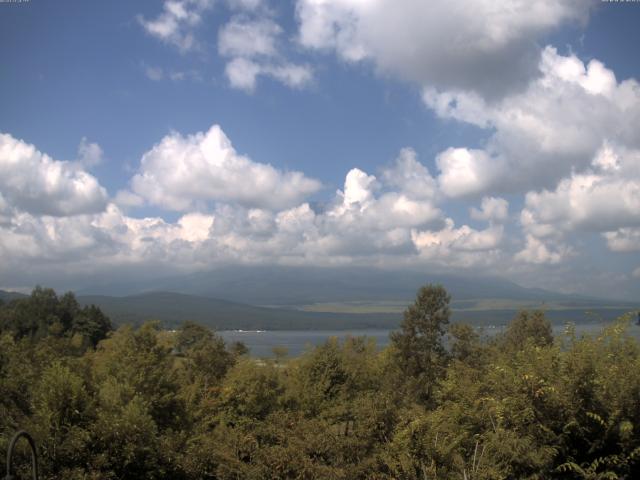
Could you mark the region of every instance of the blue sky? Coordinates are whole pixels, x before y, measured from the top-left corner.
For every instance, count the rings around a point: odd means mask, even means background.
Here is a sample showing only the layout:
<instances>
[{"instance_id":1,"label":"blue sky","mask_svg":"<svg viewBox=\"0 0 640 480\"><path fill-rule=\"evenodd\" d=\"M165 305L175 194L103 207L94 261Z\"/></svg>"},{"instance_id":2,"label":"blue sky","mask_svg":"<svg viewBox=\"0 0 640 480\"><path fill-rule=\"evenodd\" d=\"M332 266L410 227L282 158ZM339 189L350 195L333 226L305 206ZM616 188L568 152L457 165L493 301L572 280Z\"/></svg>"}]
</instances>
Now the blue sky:
<instances>
[{"instance_id":1,"label":"blue sky","mask_svg":"<svg viewBox=\"0 0 640 480\"><path fill-rule=\"evenodd\" d=\"M592 294L614 287L611 296L632 298L640 292L640 131L634 122L640 121L639 3L542 0L506 2L502 7L483 0L437 1L342 0L277 2L262 0L87 1L35 1L0 4L0 254L0 288L24 288L51 278L71 287L95 278L152 269L160 274L211 269L222 264L360 265L502 275L524 284Z\"/></svg>"}]
</instances>

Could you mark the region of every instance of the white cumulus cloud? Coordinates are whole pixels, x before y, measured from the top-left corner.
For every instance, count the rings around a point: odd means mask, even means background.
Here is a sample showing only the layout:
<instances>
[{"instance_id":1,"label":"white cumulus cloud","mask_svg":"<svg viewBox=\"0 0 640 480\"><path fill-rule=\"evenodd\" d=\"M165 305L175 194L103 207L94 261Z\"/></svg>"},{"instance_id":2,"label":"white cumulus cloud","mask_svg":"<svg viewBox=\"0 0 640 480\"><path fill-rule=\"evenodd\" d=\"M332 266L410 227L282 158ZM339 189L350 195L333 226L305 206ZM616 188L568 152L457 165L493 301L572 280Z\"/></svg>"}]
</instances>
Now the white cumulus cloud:
<instances>
[{"instance_id":1,"label":"white cumulus cloud","mask_svg":"<svg viewBox=\"0 0 640 480\"><path fill-rule=\"evenodd\" d=\"M416 229L411 231L412 238L421 258L440 265L467 267L496 264L502 255L500 248L503 238L504 231L502 226L492 226L484 230L477 230L465 225L456 228L453 219L447 218L443 229L422 230Z\"/></svg>"},{"instance_id":2,"label":"white cumulus cloud","mask_svg":"<svg viewBox=\"0 0 640 480\"><path fill-rule=\"evenodd\" d=\"M202 22L202 17L203 13L212 8L214 3L214 0L165 0L163 4L163 10L155 19L147 19L141 16L138 17L138 21L148 34L160 40L177 48L182 52L187 52L194 49L198 46L194 33L195 28Z\"/></svg>"},{"instance_id":3,"label":"white cumulus cloud","mask_svg":"<svg viewBox=\"0 0 640 480\"><path fill-rule=\"evenodd\" d=\"M189 136L170 134L144 155L139 171L132 179L133 192L122 191L101 211L80 213L71 217L56 217L7 208L4 192L0 198L0 255L11 260L0 266L0 274L10 274L26 262L36 267L32 274L49 274L63 267L67 275L83 276L97 270L191 271L231 263L253 264L346 265L448 264L465 268L482 265L499 257L503 233L502 226L491 226L484 230L475 230L465 225L456 226L452 219L445 219L433 191L435 181L410 149L401 151L395 162L385 168L380 178L358 169L351 169L345 177L344 185L324 207L315 209L303 200L306 189L315 190L320 184L299 174L281 172L238 155L220 129L214 126L207 132ZM169 209L184 212L173 223L159 216L134 217L127 214L124 207L138 207L143 199Z\"/></svg>"},{"instance_id":4,"label":"white cumulus cloud","mask_svg":"<svg viewBox=\"0 0 640 480\"><path fill-rule=\"evenodd\" d=\"M550 240L546 242L532 235L526 235L526 246L515 255L515 259L522 262L534 264L557 264L564 260L572 253L570 248L562 244L558 245L554 245Z\"/></svg>"},{"instance_id":5,"label":"white cumulus cloud","mask_svg":"<svg viewBox=\"0 0 640 480\"><path fill-rule=\"evenodd\" d=\"M234 18L220 29L218 35L218 47L219 53L223 56L239 57L268 56L273 56L277 55L277 49L276 44L277 38L282 32L282 28L272 20L266 18L248 21Z\"/></svg>"},{"instance_id":6,"label":"white cumulus cloud","mask_svg":"<svg viewBox=\"0 0 640 480\"><path fill-rule=\"evenodd\" d=\"M486 97L499 97L525 84L535 75L540 51L536 41L564 24L585 21L596 2L591 0L521 0L506 2L497 2L489 0L469 0L453 2L442 0L298 0L296 10L299 26L299 39L302 45L314 49L335 51L338 56L350 62L371 60L378 69L419 84L442 88L475 91Z\"/></svg>"},{"instance_id":7,"label":"white cumulus cloud","mask_svg":"<svg viewBox=\"0 0 640 480\"><path fill-rule=\"evenodd\" d=\"M425 165L418 161L416 152L410 148L405 148L400 151L399 155L393 165L384 169L382 173L384 182L391 187L399 189L404 193L412 197L420 199L436 199L438 194L436 182Z\"/></svg>"},{"instance_id":8,"label":"white cumulus cloud","mask_svg":"<svg viewBox=\"0 0 640 480\"><path fill-rule=\"evenodd\" d=\"M217 202L233 202L249 206L253 205L276 209L297 204L309 195L319 190L321 183L298 172L287 172L278 170L270 165L255 162L245 156L238 154L227 137L218 125L214 125L208 131L185 136L173 131L142 156L139 172L131 179L132 191L150 203L172 210L183 211Z\"/></svg>"},{"instance_id":9,"label":"white cumulus cloud","mask_svg":"<svg viewBox=\"0 0 640 480\"><path fill-rule=\"evenodd\" d=\"M476 220L482 220L495 223L504 223L508 218L508 203L504 198L488 197L483 197L480 210L474 207L470 210L471 217Z\"/></svg>"},{"instance_id":10,"label":"white cumulus cloud","mask_svg":"<svg viewBox=\"0 0 640 480\"><path fill-rule=\"evenodd\" d=\"M489 103L473 92L424 90L423 100L442 118L451 118L487 129L491 134L484 149L450 149L441 154L441 174L439 180L444 190L454 196L466 194L494 194L502 192L525 192L532 189L555 187L558 181L574 173L580 174L593 167L591 162L605 142L633 149L640 149L640 130L634 127L640 122L640 84L634 79L617 82L614 73L595 58L586 65L574 55L563 56L550 46L543 51L539 66L541 76L535 80L523 91L508 96L497 102ZM602 156L602 162L612 161Z\"/></svg>"},{"instance_id":11,"label":"white cumulus cloud","mask_svg":"<svg viewBox=\"0 0 640 480\"><path fill-rule=\"evenodd\" d=\"M635 252L640 251L640 228L633 228L625 227L609 232L605 232L603 235L607 242L609 249L615 252Z\"/></svg>"},{"instance_id":12,"label":"white cumulus cloud","mask_svg":"<svg viewBox=\"0 0 640 480\"><path fill-rule=\"evenodd\" d=\"M606 142L593 160L590 168L582 173L575 173L559 182L555 189L529 192L526 196L523 216L530 228L542 229L547 228L562 231L581 231L604 232L614 231L626 227L640 227L640 151L613 147Z\"/></svg>"},{"instance_id":13,"label":"white cumulus cloud","mask_svg":"<svg viewBox=\"0 0 640 480\"><path fill-rule=\"evenodd\" d=\"M229 58L225 68L225 73L232 87L251 93L255 90L258 77L269 77L291 88L301 88L309 84L313 78L313 69L308 65L291 62L282 54L281 37L283 29L270 18L263 18L251 19L244 16L233 18L220 28L218 35L218 49L221 56Z\"/></svg>"},{"instance_id":14,"label":"white cumulus cloud","mask_svg":"<svg viewBox=\"0 0 640 480\"><path fill-rule=\"evenodd\" d=\"M438 176L438 183L443 193L450 197L465 197L479 194L491 190L506 169L501 162L489 157L485 151L477 149L457 148L449 148L439 154L436 158L436 164L440 172Z\"/></svg>"},{"instance_id":15,"label":"white cumulus cloud","mask_svg":"<svg viewBox=\"0 0 640 480\"><path fill-rule=\"evenodd\" d=\"M244 58L240 57L232 59L228 62L225 68L225 73L231 86L249 93L255 90L259 76L265 76L273 78L285 85L291 88L302 88L307 85L312 81L313 75L311 67L304 65L300 65L288 63L278 64L274 64L259 62Z\"/></svg>"},{"instance_id":16,"label":"white cumulus cloud","mask_svg":"<svg viewBox=\"0 0 640 480\"><path fill-rule=\"evenodd\" d=\"M95 177L83 170L78 163L54 160L31 145L8 134L0 134L0 189L5 209L14 208L19 211L40 215L66 216L103 211L107 202L107 193ZM80 153L85 155L84 161L95 161L96 157L101 157L101 151L96 144L87 144L85 140L81 143Z\"/></svg>"}]
</instances>

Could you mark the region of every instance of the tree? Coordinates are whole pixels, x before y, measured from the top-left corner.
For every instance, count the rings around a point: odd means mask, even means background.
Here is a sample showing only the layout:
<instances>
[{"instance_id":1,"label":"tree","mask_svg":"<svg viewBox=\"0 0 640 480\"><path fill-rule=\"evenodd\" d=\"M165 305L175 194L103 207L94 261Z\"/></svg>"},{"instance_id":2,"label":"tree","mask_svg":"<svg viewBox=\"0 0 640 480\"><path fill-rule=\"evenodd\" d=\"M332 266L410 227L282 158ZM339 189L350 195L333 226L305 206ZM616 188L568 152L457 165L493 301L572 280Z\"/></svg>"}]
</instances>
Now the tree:
<instances>
[{"instance_id":1,"label":"tree","mask_svg":"<svg viewBox=\"0 0 640 480\"><path fill-rule=\"evenodd\" d=\"M227 423L236 425L244 422L262 420L270 413L276 409L279 403L279 399L283 392L279 374L276 368L271 364L258 365L252 360L246 359L239 362L229 370L222 385L221 394L218 400L223 419Z\"/></svg>"},{"instance_id":2,"label":"tree","mask_svg":"<svg viewBox=\"0 0 640 480\"><path fill-rule=\"evenodd\" d=\"M192 385L197 384L197 388L206 390L220 380L234 363L234 355L227 351L224 340L209 329L189 321L184 323L176 338L175 347L176 352L185 358L186 371L188 383Z\"/></svg>"},{"instance_id":3,"label":"tree","mask_svg":"<svg viewBox=\"0 0 640 480\"><path fill-rule=\"evenodd\" d=\"M80 466L87 461L87 447L90 443L90 434L86 427L90 417L89 413L91 401L81 377L59 361L55 362L43 371L40 379L31 392L33 413L32 424L29 428L36 435L43 464L48 472L63 476L64 469L72 469Z\"/></svg>"},{"instance_id":4,"label":"tree","mask_svg":"<svg viewBox=\"0 0 640 480\"><path fill-rule=\"evenodd\" d=\"M74 294L70 292L58 297L53 289L36 286L28 298L15 299L0 309L0 330L12 332L16 339L25 338L36 340L47 337L63 338L76 336L84 347L90 346L95 347L99 341L105 338L112 329L110 320L99 308L93 305L81 308Z\"/></svg>"},{"instance_id":5,"label":"tree","mask_svg":"<svg viewBox=\"0 0 640 480\"><path fill-rule=\"evenodd\" d=\"M92 357L92 371L97 389L101 398L101 407L115 403L118 409L132 402L135 397L140 397L145 410L161 430L174 427L181 421L183 413L183 401L176 396L179 389L177 372L172 368L174 361L170 347L163 345L159 342L159 324L155 322L147 322L136 330L128 326L120 327L112 336L101 343Z\"/></svg>"},{"instance_id":6,"label":"tree","mask_svg":"<svg viewBox=\"0 0 640 480\"><path fill-rule=\"evenodd\" d=\"M449 306L450 296L442 286L429 284L420 288L417 294L415 302L405 310L400 331L392 332L391 339L400 369L409 382L410 388L414 391L421 401L428 402L431 398L434 385L443 375L446 365L447 354L442 340L446 326L449 322L450 312Z\"/></svg>"},{"instance_id":7,"label":"tree","mask_svg":"<svg viewBox=\"0 0 640 480\"><path fill-rule=\"evenodd\" d=\"M2 324L2 329L11 331L17 339L25 337L38 339L48 335L50 327L55 325L54 329L60 332L64 330L62 325L60 316L61 310L59 301L53 289L36 286L29 297L14 300L7 305L3 310L0 320Z\"/></svg>"},{"instance_id":8,"label":"tree","mask_svg":"<svg viewBox=\"0 0 640 480\"><path fill-rule=\"evenodd\" d=\"M449 327L448 332L451 344L451 356L455 359L471 365L478 363L483 353L483 347L481 343L479 335L471 325L463 323L455 323Z\"/></svg>"},{"instance_id":9,"label":"tree","mask_svg":"<svg viewBox=\"0 0 640 480\"><path fill-rule=\"evenodd\" d=\"M191 321L185 321L182 326L177 335L175 343L175 347L178 354L184 354L189 350L197 346L208 342L212 340L214 336L213 332L209 329Z\"/></svg>"},{"instance_id":10,"label":"tree","mask_svg":"<svg viewBox=\"0 0 640 480\"><path fill-rule=\"evenodd\" d=\"M72 321L71 330L71 334L79 334L85 339L94 347L102 340L106 338L109 332L112 331L112 325L110 319L102 312L100 308L94 305L89 305L78 311Z\"/></svg>"},{"instance_id":11,"label":"tree","mask_svg":"<svg viewBox=\"0 0 640 480\"><path fill-rule=\"evenodd\" d=\"M550 323L545 317L544 311L537 310L532 312L526 311L522 311L517 314L516 318L510 322L502 339L503 348L514 350L521 350L527 342L531 342L535 345L541 347L553 344L553 331Z\"/></svg>"},{"instance_id":12,"label":"tree","mask_svg":"<svg viewBox=\"0 0 640 480\"><path fill-rule=\"evenodd\" d=\"M234 341L228 346L228 350L234 358L240 357L249 353L249 349L243 342L239 341Z\"/></svg>"}]
</instances>

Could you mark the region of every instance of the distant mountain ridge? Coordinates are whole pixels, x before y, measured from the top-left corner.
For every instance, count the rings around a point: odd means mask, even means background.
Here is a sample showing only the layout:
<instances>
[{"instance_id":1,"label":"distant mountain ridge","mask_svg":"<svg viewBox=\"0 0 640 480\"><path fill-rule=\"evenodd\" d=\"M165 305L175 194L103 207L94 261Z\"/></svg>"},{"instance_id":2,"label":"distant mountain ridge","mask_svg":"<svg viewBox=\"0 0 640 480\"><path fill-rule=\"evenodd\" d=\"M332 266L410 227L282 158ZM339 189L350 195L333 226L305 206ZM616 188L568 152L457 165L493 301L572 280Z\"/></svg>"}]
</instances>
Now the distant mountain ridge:
<instances>
[{"instance_id":1,"label":"distant mountain ridge","mask_svg":"<svg viewBox=\"0 0 640 480\"><path fill-rule=\"evenodd\" d=\"M156 291L166 291L222 299L251 305L299 305L312 303L363 300L395 300L412 301L418 288L427 283L440 283L448 290L454 300L494 298L543 301L596 300L576 295L567 295L534 288L526 288L510 281L495 277L469 277L410 271L388 271L366 267L347 268L269 267L224 267L216 270L147 281L101 285L79 290L78 294L128 295Z\"/></svg>"},{"instance_id":2,"label":"distant mountain ridge","mask_svg":"<svg viewBox=\"0 0 640 480\"><path fill-rule=\"evenodd\" d=\"M553 323L611 320L639 306L629 302L615 302L524 287L497 277L460 276L410 271L388 271L371 268L243 267L226 267L218 270L136 282L126 281L76 290L78 301L83 305L96 304L117 324L129 323L138 324L151 319L160 320L165 327L174 328L187 319L216 329L275 330L397 328L402 318L402 310L413 301L419 287L428 283L441 283L452 296L452 319L480 325L504 325L522 308L543 308ZM21 294L0 291L0 299L20 298Z\"/></svg>"},{"instance_id":3,"label":"distant mountain ridge","mask_svg":"<svg viewBox=\"0 0 640 480\"><path fill-rule=\"evenodd\" d=\"M116 325L127 324L140 324L149 320L159 320L165 328L176 328L188 319L217 330L338 330L393 329L398 327L402 318L401 311L381 313L337 313L317 311L304 311L294 308L268 308L206 297L170 292L149 292L130 296L77 295L80 305L98 305ZM585 301L576 300L573 305L568 301L561 309L549 310L545 313L551 322L559 324L569 321L579 322L609 321L639 306L628 304L621 304L604 306ZM477 325L494 326L506 325L512 318L520 307L512 306L483 309L467 308L465 304L470 302L453 302L452 321L461 321ZM0 291L0 298L6 301L27 297L21 293Z\"/></svg>"},{"instance_id":4,"label":"distant mountain ridge","mask_svg":"<svg viewBox=\"0 0 640 480\"><path fill-rule=\"evenodd\" d=\"M205 297L169 292L151 292L125 297L91 296L78 296L80 304L96 304L117 324L129 323L138 324L151 319L160 320L166 328L176 328L186 320L191 320L217 330L335 330L397 329L403 316L401 312L389 313L337 313L302 311L295 309L261 307ZM561 324L569 321L578 322L610 321L630 310L628 306L593 308L586 306L557 310L550 310L545 313L552 323ZM518 308L506 308L491 310L460 310L453 308L452 313L452 321L460 321L478 325L506 325L517 312Z\"/></svg>"},{"instance_id":5,"label":"distant mountain ridge","mask_svg":"<svg viewBox=\"0 0 640 480\"><path fill-rule=\"evenodd\" d=\"M504 325L522 308L545 308L549 319L555 323L611 320L639 306L633 303L601 300L577 295L569 295L533 288L527 288L497 277L466 277L414 271L388 271L370 268L241 267L237 266L135 283L129 282L94 287L77 292L82 302L97 304L116 321L123 322L155 318L173 326L184 320L194 320L218 329L318 329L397 328L402 317L401 310L412 302L419 287L428 283L441 283L453 298L453 320L485 325ZM380 303L387 301L400 307L395 311L353 311L307 308L314 305L347 302ZM101 293L110 297L96 297L88 293Z\"/></svg>"},{"instance_id":6,"label":"distant mountain ridge","mask_svg":"<svg viewBox=\"0 0 640 480\"><path fill-rule=\"evenodd\" d=\"M77 296L78 300L82 305L93 304L98 306L116 323L130 323L137 324L150 319L160 320L165 327L178 327L183 321L190 320L220 330L232 330L236 329L253 330L271 329L276 330L365 328L394 328L399 324L400 314L369 314L365 315L316 312L303 312L296 310L261 307L223 300L171 292L150 292L131 296L117 297L90 295Z\"/></svg>"},{"instance_id":7,"label":"distant mountain ridge","mask_svg":"<svg viewBox=\"0 0 640 480\"><path fill-rule=\"evenodd\" d=\"M10 291L0 290L0 300L4 302L8 302L12 300L26 297L27 295L18 292L14 292Z\"/></svg>"}]
</instances>

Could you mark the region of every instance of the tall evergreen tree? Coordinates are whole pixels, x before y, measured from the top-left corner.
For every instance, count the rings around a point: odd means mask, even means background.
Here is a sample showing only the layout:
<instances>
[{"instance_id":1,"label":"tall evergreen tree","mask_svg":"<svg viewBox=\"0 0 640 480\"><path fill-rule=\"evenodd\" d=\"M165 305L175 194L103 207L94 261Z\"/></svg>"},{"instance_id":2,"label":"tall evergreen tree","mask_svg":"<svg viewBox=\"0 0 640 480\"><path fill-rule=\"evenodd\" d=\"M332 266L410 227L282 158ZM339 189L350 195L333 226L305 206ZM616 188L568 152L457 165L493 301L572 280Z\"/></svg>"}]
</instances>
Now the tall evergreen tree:
<instances>
[{"instance_id":1,"label":"tall evergreen tree","mask_svg":"<svg viewBox=\"0 0 640 480\"><path fill-rule=\"evenodd\" d=\"M400 331L391 333L391 340L396 352L397 362L409 385L416 395L423 401L428 403L431 399L434 385L443 375L446 365L447 353L443 343L443 339L450 316L450 296L442 286L429 284L420 288L417 294L415 302L406 309Z\"/></svg>"}]
</instances>

